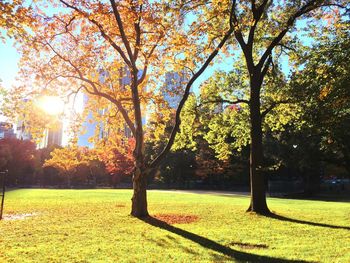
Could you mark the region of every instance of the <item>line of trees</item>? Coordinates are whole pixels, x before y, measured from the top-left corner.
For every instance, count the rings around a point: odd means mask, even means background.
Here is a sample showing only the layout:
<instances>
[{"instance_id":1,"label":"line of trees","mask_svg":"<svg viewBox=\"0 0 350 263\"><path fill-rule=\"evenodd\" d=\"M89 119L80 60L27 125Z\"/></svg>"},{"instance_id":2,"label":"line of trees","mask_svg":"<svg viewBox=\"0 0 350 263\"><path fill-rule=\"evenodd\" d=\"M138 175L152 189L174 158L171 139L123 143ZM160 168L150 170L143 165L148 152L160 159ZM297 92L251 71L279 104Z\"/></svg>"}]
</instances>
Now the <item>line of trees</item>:
<instances>
[{"instance_id":1,"label":"line of trees","mask_svg":"<svg viewBox=\"0 0 350 263\"><path fill-rule=\"evenodd\" d=\"M6 181L7 187L47 187L72 188L117 187L130 187L132 171L133 166L131 149L133 145L130 145L129 152L123 153L119 152L117 148L112 148L101 151L95 148L91 149L84 147L63 147L52 145L46 148L36 149L36 144L28 140L22 140L14 138L0 139L0 170L8 170ZM154 187L187 189L200 188L212 188L224 189L225 182L223 181L224 177L216 178L221 175L222 170L228 172L229 169L225 169L221 167L220 172L214 167L209 166L201 167L202 163L206 162L206 158L201 159L194 151L184 151L171 152L168 157L153 176L148 178L148 183L153 185ZM154 154L155 149L153 143L147 143L146 153ZM243 183L234 176L231 176L231 182ZM217 162L213 160L212 165L218 166ZM209 157L214 158L214 154ZM231 185L226 182L226 186Z\"/></svg>"}]
</instances>

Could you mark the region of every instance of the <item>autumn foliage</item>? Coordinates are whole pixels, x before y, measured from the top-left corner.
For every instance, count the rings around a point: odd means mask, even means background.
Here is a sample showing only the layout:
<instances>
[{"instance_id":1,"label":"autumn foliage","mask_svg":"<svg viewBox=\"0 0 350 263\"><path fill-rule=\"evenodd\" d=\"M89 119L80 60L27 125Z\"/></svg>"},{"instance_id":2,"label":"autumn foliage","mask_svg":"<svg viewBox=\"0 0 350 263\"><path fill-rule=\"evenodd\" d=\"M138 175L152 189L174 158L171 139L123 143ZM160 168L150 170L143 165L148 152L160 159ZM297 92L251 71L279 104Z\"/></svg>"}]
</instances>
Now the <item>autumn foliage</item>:
<instances>
[{"instance_id":1,"label":"autumn foliage","mask_svg":"<svg viewBox=\"0 0 350 263\"><path fill-rule=\"evenodd\" d=\"M120 145L108 145L101 149L96 151L96 157L104 163L106 171L112 176L112 184L115 185L120 182L121 178L124 176L129 176L132 174L134 166L133 156L132 152L135 146L135 141L133 138L129 138L126 142L124 147L125 148L121 149Z\"/></svg>"},{"instance_id":2,"label":"autumn foliage","mask_svg":"<svg viewBox=\"0 0 350 263\"><path fill-rule=\"evenodd\" d=\"M7 184L9 185L30 184L34 171L36 167L35 159L36 155L36 147L34 143L30 141L25 140L21 140L14 138L5 138L0 140L0 170L8 169L8 173Z\"/></svg>"}]
</instances>

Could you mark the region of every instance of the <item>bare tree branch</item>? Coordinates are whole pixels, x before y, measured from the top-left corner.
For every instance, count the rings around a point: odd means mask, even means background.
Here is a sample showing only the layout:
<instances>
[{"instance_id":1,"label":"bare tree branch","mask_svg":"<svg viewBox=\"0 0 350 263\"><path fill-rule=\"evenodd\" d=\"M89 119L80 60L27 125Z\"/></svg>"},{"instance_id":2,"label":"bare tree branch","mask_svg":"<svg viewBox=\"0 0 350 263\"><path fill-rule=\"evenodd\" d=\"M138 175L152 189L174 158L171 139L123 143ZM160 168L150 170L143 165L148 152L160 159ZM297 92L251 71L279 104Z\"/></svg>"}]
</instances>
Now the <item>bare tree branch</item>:
<instances>
[{"instance_id":1,"label":"bare tree branch","mask_svg":"<svg viewBox=\"0 0 350 263\"><path fill-rule=\"evenodd\" d=\"M244 99L230 100L222 99L218 99L216 100L210 100L201 102L198 106L199 107L200 107L207 104L225 103L227 103L231 105L239 104L242 103L249 104L249 101Z\"/></svg>"}]
</instances>

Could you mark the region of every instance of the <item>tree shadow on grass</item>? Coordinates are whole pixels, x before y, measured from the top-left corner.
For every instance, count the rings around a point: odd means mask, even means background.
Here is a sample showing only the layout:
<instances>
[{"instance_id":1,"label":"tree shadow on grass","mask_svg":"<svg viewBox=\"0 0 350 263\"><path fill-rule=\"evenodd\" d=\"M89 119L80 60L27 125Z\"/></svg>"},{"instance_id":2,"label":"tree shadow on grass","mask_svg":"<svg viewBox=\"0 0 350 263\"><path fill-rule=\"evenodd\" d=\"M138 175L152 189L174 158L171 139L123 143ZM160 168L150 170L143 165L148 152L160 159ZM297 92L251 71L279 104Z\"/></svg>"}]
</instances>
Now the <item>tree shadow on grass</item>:
<instances>
[{"instance_id":1,"label":"tree shadow on grass","mask_svg":"<svg viewBox=\"0 0 350 263\"><path fill-rule=\"evenodd\" d=\"M295 260L291 260L258 255L250 253L243 252L232 249L217 242L182 229L171 225L165 222L153 217L149 216L150 217L139 218L146 223L158 228L163 229L176 234L182 237L192 241L202 246L203 247L225 255L239 261L248 262L253 262L276 263L286 263L299 262L301 263L309 261Z\"/></svg>"},{"instance_id":2,"label":"tree shadow on grass","mask_svg":"<svg viewBox=\"0 0 350 263\"><path fill-rule=\"evenodd\" d=\"M272 213L268 215L265 216L267 217L279 220L284 221L295 223L308 225L322 227L330 228L335 229L339 229L350 230L350 227L345 226L329 225L331 224L320 223L308 221L296 219L290 218Z\"/></svg>"}]
</instances>

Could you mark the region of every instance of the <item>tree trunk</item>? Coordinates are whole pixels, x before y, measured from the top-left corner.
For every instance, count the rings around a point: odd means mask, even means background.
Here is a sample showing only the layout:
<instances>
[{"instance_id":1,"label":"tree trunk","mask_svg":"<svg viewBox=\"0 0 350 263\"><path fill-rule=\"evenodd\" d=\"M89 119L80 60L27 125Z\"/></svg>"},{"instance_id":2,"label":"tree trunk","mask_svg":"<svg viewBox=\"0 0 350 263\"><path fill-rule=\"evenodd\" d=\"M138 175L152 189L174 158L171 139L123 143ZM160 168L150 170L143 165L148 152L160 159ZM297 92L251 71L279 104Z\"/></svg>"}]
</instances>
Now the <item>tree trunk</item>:
<instances>
[{"instance_id":1,"label":"tree trunk","mask_svg":"<svg viewBox=\"0 0 350 263\"><path fill-rule=\"evenodd\" d=\"M252 79L251 83L250 106L250 114L251 130L250 134L251 138L250 155L250 175L251 197L251 202L249 207L247 211L255 212L259 214L269 214L270 212L267 206L266 199L266 186L265 177L262 169L263 161L262 131L262 118L260 110L260 89L261 85L258 80Z\"/></svg>"},{"instance_id":2,"label":"tree trunk","mask_svg":"<svg viewBox=\"0 0 350 263\"><path fill-rule=\"evenodd\" d=\"M145 166L145 157L144 136L142 124L142 120L141 105L139 96L138 85L138 71L135 64L133 64L132 71L132 95L134 108L135 120L135 134L134 134L136 143L134 151L135 164L135 168L133 178L133 189L132 206L131 215L137 217L143 217L148 216L147 201L147 177L148 173Z\"/></svg>"},{"instance_id":3,"label":"tree trunk","mask_svg":"<svg viewBox=\"0 0 350 263\"><path fill-rule=\"evenodd\" d=\"M131 215L135 216L136 217L143 217L148 216L147 201L147 196L146 192L147 186L147 173L141 171L141 169L137 168L136 167L133 177L133 196L131 200L132 200L132 208Z\"/></svg>"}]
</instances>

